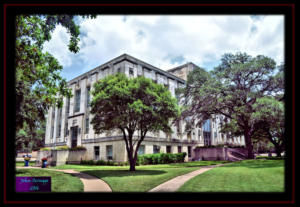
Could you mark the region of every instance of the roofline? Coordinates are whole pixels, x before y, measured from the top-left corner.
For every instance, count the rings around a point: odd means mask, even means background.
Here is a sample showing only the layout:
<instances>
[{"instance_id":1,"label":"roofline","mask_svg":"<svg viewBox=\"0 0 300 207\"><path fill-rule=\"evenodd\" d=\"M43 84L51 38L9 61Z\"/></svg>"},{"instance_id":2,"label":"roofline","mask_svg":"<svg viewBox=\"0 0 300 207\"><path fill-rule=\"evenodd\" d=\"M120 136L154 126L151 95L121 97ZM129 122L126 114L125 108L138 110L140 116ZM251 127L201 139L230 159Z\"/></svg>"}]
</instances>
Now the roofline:
<instances>
[{"instance_id":1,"label":"roofline","mask_svg":"<svg viewBox=\"0 0 300 207\"><path fill-rule=\"evenodd\" d=\"M125 53L121 55L99 66L74 78L69 81L68 80L68 85L72 84L72 82L76 81L90 74L97 72L97 71L106 67L109 65L118 63L122 61L136 62L141 64L141 65L153 70L157 71L169 77L185 84L186 82L185 80L174 75L168 72L154 66L150 64L136 58Z\"/></svg>"},{"instance_id":2,"label":"roofline","mask_svg":"<svg viewBox=\"0 0 300 207\"><path fill-rule=\"evenodd\" d=\"M192 62L188 62L184 64L176 67L174 68L172 68L168 70L165 71L170 72L172 72L182 68L190 64L195 65L193 66L200 67L198 66Z\"/></svg>"}]
</instances>

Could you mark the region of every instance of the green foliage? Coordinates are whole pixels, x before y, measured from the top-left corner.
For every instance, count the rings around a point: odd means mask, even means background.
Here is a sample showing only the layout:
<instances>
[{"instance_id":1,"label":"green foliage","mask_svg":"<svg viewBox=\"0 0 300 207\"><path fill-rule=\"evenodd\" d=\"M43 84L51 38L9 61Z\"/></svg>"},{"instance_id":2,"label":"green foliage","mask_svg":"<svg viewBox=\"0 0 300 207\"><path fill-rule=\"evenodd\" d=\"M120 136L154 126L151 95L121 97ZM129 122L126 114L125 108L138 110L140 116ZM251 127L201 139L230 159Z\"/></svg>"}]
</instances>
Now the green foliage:
<instances>
[{"instance_id":1,"label":"green foliage","mask_svg":"<svg viewBox=\"0 0 300 207\"><path fill-rule=\"evenodd\" d=\"M17 15L15 23L16 29L15 33L16 37L15 48L15 68L16 114L16 125L17 139L18 135L26 137L22 130L26 131L26 135L35 134L39 137L43 131L39 131L39 124L45 121L45 115L50 107L55 105L62 107L62 97L71 97L71 91L67 86L66 80L59 75L62 67L52 55L47 52L43 52L43 44L51 39L51 34L57 25L61 25L66 28L70 35L70 39L68 47L70 51L75 53L79 51L78 43L79 41L79 27L74 20L74 15L25 15ZM36 148L41 147L41 143L35 136L31 136L32 146ZM21 147L17 140L16 141L17 148ZM35 141L39 142L38 146L34 146ZM26 138L25 142L31 142Z\"/></svg>"},{"instance_id":2,"label":"green foliage","mask_svg":"<svg viewBox=\"0 0 300 207\"><path fill-rule=\"evenodd\" d=\"M70 148L66 145L64 146L60 146L56 147L56 150L69 150Z\"/></svg>"},{"instance_id":3,"label":"green foliage","mask_svg":"<svg viewBox=\"0 0 300 207\"><path fill-rule=\"evenodd\" d=\"M77 146L72 148L68 149L71 151L78 151L85 150L87 149L83 146Z\"/></svg>"},{"instance_id":4,"label":"green foliage","mask_svg":"<svg viewBox=\"0 0 300 207\"><path fill-rule=\"evenodd\" d=\"M282 98L284 93L283 80L283 74L282 69L277 70L275 61L265 56L259 55L255 57L251 57L245 53L239 53L235 54L224 54L221 60L221 64L212 71L208 72L200 68L194 70L188 76L186 88L177 91L180 97L184 97L182 118L190 117L192 122L198 122L195 124L200 125L208 118L213 115L223 115L230 121L222 125L222 133L230 132L231 136L244 135L248 152L249 158L253 158L253 153L252 138L254 133L257 129L256 127L261 118L258 114L264 112L259 108L254 105L266 97L271 97Z\"/></svg>"},{"instance_id":5,"label":"green foliage","mask_svg":"<svg viewBox=\"0 0 300 207\"><path fill-rule=\"evenodd\" d=\"M172 97L171 93L162 85L154 83L152 80L142 77L131 79L127 78L124 74L119 74L115 75L110 75L94 84L94 90L92 90L93 98L91 105L91 112L95 115L92 121L93 126L96 133L101 133L105 131L123 128L131 124L135 126L132 130L155 131L162 130L167 131L171 130L168 123L169 119L177 116L179 112L179 109L176 103L176 99Z\"/></svg>"},{"instance_id":6,"label":"green foliage","mask_svg":"<svg viewBox=\"0 0 300 207\"><path fill-rule=\"evenodd\" d=\"M260 159L271 160L283 160L286 158L284 157L275 157L261 156L256 156L256 159Z\"/></svg>"},{"instance_id":7,"label":"green foliage","mask_svg":"<svg viewBox=\"0 0 300 207\"><path fill-rule=\"evenodd\" d=\"M29 151L27 152L34 150L34 151L38 150L42 147L44 146L45 128L45 121L36 121L35 126L35 128L30 128L28 124L25 122L22 128L20 129L16 132L15 141L16 149L16 153L19 151L24 151L22 152Z\"/></svg>"},{"instance_id":8,"label":"green foliage","mask_svg":"<svg viewBox=\"0 0 300 207\"><path fill-rule=\"evenodd\" d=\"M40 148L41 151L50 151L52 149L48 147L43 147L45 148Z\"/></svg>"},{"instance_id":9,"label":"green foliage","mask_svg":"<svg viewBox=\"0 0 300 207\"><path fill-rule=\"evenodd\" d=\"M118 74L108 76L95 83L91 92L93 96L93 99L91 103L91 112L94 116L91 122L93 126L95 133L99 134L106 131L117 130L121 130L126 146L131 170L135 170L134 166L137 158L137 150L147 133L148 132L156 132L161 130L167 132L172 132L169 122L179 114L179 109L176 99L172 97L171 93L163 85L154 83L152 80L144 77L130 78L123 74L119 73ZM138 139L133 141L133 135L135 131L138 131Z\"/></svg>"},{"instance_id":10,"label":"green foliage","mask_svg":"<svg viewBox=\"0 0 300 207\"><path fill-rule=\"evenodd\" d=\"M184 157L185 159L186 153L184 152L182 153L177 153L173 154L169 153L162 153L150 154L140 155L138 156L138 160L137 162L141 165L161 164L178 163L184 162Z\"/></svg>"}]
</instances>

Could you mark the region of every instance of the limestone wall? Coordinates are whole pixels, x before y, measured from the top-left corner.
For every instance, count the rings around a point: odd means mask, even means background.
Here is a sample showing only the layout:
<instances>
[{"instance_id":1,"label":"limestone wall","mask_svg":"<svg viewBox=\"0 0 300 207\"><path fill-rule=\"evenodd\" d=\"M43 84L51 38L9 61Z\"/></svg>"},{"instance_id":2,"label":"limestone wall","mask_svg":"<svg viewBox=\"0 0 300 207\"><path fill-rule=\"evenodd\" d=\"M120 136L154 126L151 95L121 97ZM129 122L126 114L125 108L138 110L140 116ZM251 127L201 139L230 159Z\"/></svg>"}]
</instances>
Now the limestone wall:
<instances>
[{"instance_id":1,"label":"limestone wall","mask_svg":"<svg viewBox=\"0 0 300 207\"><path fill-rule=\"evenodd\" d=\"M231 155L235 153L243 155L245 155L247 154L247 150L243 148L231 148L218 147L214 148L195 148L195 150L193 150L193 159L196 160L231 160L232 156Z\"/></svg>"}]
</instances>

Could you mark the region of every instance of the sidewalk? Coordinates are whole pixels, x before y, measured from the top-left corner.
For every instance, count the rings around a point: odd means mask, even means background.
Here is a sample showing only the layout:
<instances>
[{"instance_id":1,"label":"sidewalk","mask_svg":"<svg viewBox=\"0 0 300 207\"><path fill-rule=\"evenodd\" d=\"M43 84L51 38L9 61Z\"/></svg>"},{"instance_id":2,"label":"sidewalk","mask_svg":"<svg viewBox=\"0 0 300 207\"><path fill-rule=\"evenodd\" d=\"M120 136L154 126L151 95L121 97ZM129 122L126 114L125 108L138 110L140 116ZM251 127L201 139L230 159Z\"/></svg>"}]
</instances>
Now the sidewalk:
<instances>
[{"instance_id":1,"label":"sidewalk","mask_svg":"<svg viewBox=\"0 0 300 207\"><path fill-rule=\"evenodd\" d=\"M192 178L209 170L213 168L218 167L223 165L225 164L220 164L218 165L204 166L200 169L174 178L166 182L161 184L154 188L147 192L174 192L178 190L183 184Z\"/></svg>"},{"instance_id":2,"label":"sidewalk","mask_svg":"<svg viewBox=\"0 0 300 207\"><path fill-rule=\"evenodd\" d=\"M67 170L51 169L47 168L35 167L30 166L28 167L18 167L16 168L23 169L40 169L58 171L68 173L73 175L79 178L82 182L84 186L84 192L112 192L111 188L110 187L107 183L100 179L96 177L83 173L73 170Z\"/></svg>"}]
</instances>

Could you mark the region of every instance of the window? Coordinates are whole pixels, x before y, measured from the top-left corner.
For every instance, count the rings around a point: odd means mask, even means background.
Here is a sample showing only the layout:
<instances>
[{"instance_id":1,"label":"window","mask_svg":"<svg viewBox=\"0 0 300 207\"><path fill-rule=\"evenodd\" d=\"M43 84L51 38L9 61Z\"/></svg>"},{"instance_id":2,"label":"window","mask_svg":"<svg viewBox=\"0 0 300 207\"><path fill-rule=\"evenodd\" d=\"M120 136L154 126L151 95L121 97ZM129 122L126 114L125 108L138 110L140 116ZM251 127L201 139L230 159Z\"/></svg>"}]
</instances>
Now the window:
<instances>
[{"instance_id":1,"label":"window","mask_svg":"<svg viewBox=\"0 0 300 207\"><path fill-rule=\"evenodd\" d=\"M153 154L159 153L160 151L160 146L154 145L153 146Z\"/></svg>"},{"instance_id":2,"label":"window","mask_svg":"<svg viewBox=\"0 0 300 207\"><path fill-rule=\"evenodd\" d=\"M214 132L214 136L216 140L217 137L217 132Z\"/></svg>"},{"instance_id":3,"label":"window","mask_svg":"<svg viewBox=\"0 0 300 207\"><path fill-rule=\"evenodd\" d=\"M57 137L60 137L61 133L61 124L59 122L58 130Z\"/></svg>"},{"instance_id":4,"label":"window","mask_svg":"<svg viewBox=\"0 0 300 207\"><path fill-rule=\"evenodd\" d=\"M58 131L56 133L57 137L60 137L61 135L61 131L62 117L62 108L59 108L57 112L58 113L57 116L58 127Z\"/></svg>"},{"instance_id":5,"label":"window","mask_svg":"<svg viewBox=\"0 0 300 207\"><path fill-rule=\"evenodd\" d=\"M74 112L79 112L80 110L80 100L81 90L79 89L80 90L76 90L75 97L75 105Z\"/></svg>"},{"instance_id":6,"label":"window","mask_svg":"<svg viewBox=\"0 0 300 207\"><path fill-rule=\"evenodd\" d=\"M100 147L98 146L94 146L94 158L95 160L99 160L100 151Z\"/></svg>"},{"instance_id":7,"label":"window","mask_svg":"<svg viewBox=\"0 0 300 207\"><path fill-rule=\"evenodd\" d=\"M66 112L67 116L69 114L70 106L70 98L67 98Z\"/></svg>"},{"instance_id":8,"label":"window","mask_svg":"<svg viewBox=\"0 0 300 207\"><path fill-rule=\"evenodd\" d=\"M88 134L89 132L89 118L86 118L85 123L85 134Z\"/></svg>"},{"instance_id":9,"label":"window","mask_svg":"<svg viewBox=\"0 0 300 207\"><path fill-rule=\"evenodd\" d=\"M121 73L121 68L118 68L117 71L119 73Z\"/></svg>"},{"instance_id":10,"label":"window","mask_svg":"<svg viewBox=\"0 0 300 207\"><path fill-rule=\"evenodd\" d=\"M86 101L86 106L89 107L90 105L90 86L87 87L87 91L86 94L87 92L86 98L87 96Z\"/></svg>"},{"instance_id":11,"label":"window","mask_svg":"<svg viewBox=\"0 0 300 207\"><path fill-rule=\"evenodd\" d=\"M176 125L177 129L177 134L181 134L182 132L181 121L178 121Z\"/></svg>"},{"instance_id":12,"label":"window","mask_svg":"<svg viewBox=\"0 0 300 207\"><path fill-rule=\"evenodd\" d=\"M178 153L181 153L182 151L182 147L180 146L178 146Z\"/></svg>"},{"instance_id":13,"label":"window","mask_svg":"<svg viewBox=\"0 0 300 207\"><path fill-rule=\"evenodd\" d=\"M142 155L145 154L145 145L140 145L138 151L138 155Z\"/></svg>"},{"instance_id":14,"label":"window","mask_svg":"<svg viewBox=\"0 0 300 207\"><path fill-rule=\"evenodd\" d=\"M52 108L52 119L56 118L55 117L55 108Z\"/></svg>"},{"instance_id":15,"label":"window","mask_svg":"<svg viewBox=\"0 0 300 207\"><path fill-rule=\"evenodd\" d=\"M51 130L51 134L50 138L53 139L54 133L54 126L52 124Z\"/></svg>"},{"instance_id":16,"label":"window","mask_svg":"<svg viewBox=\"0 0 300 207\"><path fill-rule=\"evenodd\" d=\"M166 149L166 151L167 153L171 153L171 146L167 146Z\"/></svg>"},{"instance_id":17,"label":"window","mask_svg":"<svg viewBox=\"0 0 300 207\"><path fill-rule=\"evenodd\" d=\"M132 68L129 68L129 76L132 77L134 76L134 72Z\"/></svg>"},{"instance_id":18,"label":"window","mask_svg":"<svg viewBox=\"0 0 300 207\"><path fill-rule=\"evenodd\" d=\"M66 122L65 125L65 136L68 136L68 122Z\"/></svg>"},{"instance_id":19,"label":"window","mask_svg":"<svg viewBox=\"0 0 300 207\"><path fill-rule=\"evenodd\" d=\"M191 155L191 146L188 146L188 156L190 159Z\"/></svg>"},{"instance_id":20,"label":"window","mask_svg":"<svg viewBox=\"0 0 300 207\"><path fill-rule=\"evenodd\" d=\"M107 145L106 148L106 152L107 160L112 160L113 158L113 146L111 145Z\"/></svg>"}]
</instances>

